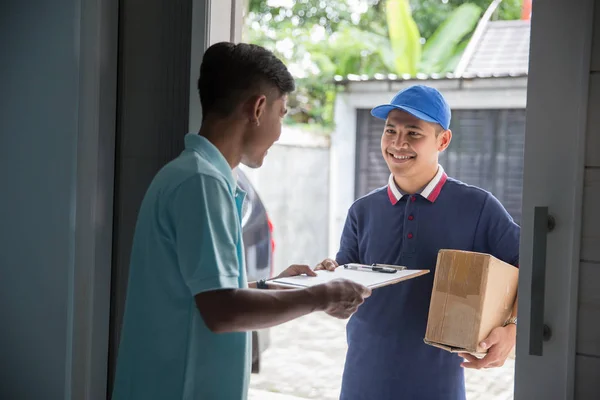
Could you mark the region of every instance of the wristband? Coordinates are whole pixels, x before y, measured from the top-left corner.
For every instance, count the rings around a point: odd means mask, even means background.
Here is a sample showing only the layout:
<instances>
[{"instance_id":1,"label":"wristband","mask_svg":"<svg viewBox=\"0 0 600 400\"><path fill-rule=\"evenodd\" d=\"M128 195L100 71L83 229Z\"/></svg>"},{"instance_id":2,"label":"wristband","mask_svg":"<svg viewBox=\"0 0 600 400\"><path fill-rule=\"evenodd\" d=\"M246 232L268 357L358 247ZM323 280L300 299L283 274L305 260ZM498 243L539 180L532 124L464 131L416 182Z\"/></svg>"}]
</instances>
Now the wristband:
<instances>
[{"instance_id":1,"label":"wristband","mask_svg":"<svg viewBox=\"0 0 600 400\"><path fill-rule=\"evenodd\" d=\"M257 289L267 289L269 288L267 284L265 279L261 279L256 282Z\"/></svg>"}]
</instances>

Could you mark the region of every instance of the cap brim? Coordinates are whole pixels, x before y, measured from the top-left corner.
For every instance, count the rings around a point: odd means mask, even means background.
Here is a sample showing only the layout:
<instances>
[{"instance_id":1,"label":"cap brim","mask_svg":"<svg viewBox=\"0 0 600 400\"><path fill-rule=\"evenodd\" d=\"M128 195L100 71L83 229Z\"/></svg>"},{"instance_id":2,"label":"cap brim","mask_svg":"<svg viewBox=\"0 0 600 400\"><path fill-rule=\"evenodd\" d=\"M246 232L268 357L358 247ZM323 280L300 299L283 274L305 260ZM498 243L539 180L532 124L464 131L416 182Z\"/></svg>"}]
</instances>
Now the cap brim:
<instances>
[{"instance_id":1,"label":"cap brim","mask_svg":"<svg viewBox=\"0 0 600 400\"><path fill-rule=\"evenodd\" d=\"M412 115L421 120L434 123L437 123L441 125L440 122L426 114L413 108L405 106L401 106L389 104L385 104L376 107L371 110L371 115L382 120L386 120L388 116L389 112L395 109L404 111Z\"/></svg>"}]
</instances>

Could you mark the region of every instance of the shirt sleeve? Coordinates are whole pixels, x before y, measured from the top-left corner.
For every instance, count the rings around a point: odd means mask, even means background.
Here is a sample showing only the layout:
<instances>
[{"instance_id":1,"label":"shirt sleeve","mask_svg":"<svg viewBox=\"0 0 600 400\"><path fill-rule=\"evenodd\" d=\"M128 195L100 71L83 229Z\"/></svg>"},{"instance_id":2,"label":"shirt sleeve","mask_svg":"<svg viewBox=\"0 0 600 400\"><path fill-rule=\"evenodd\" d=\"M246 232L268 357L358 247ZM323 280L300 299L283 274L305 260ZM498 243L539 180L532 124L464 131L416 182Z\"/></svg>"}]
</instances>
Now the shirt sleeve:
<instances>
[{"instance_id":1,"label":"shirt sleeve","mask_svg":"<svg viewBox=\"0 0 600 400\"><path fill-rule=\"evenodd\" d=\"M484 251L505 262L518 267L519 262L520 228L499 201L493 195L488 194L484 203L478 224L476 234L476 238L483 239L486 249Z\"/></svg>"},{"instance_id":2,"label":"shirt sleeve","mask_svg":"<svg viewBox=\"0 0 600 400\"><path fill-rule=\"evenodd\" d=\"M225 184L214 177L198 175L191 178L181 184L175 191L172 206L172 210L175 232L175 241L178 264L183 279L193 295L203 292L220 289L238 288L239 266L237 251L238 232L241 229L234 201Z\"/></svg>"},{"instance_id":3,"label":"shirt sleeve","mask_svg":"<svg viewBox=\"0 0 600 400\"><path fill-rule=\"evenodd\" d=\"M340 243L340 247L336 257L336 262L340 265L348 263L359 263L358 239L357 224L356 218L353 212L353 208L350 208L344 226Z\"/></svg>"}]
</instances>

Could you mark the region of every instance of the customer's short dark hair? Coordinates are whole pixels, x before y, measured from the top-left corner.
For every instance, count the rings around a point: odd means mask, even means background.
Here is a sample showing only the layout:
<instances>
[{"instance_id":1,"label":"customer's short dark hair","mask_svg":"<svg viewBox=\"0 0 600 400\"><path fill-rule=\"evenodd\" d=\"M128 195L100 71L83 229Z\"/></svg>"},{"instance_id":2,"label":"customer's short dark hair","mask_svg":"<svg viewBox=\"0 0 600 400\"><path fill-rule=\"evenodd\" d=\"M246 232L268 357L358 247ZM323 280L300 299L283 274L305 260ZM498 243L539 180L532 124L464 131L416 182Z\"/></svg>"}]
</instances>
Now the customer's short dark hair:
<instances>
[{"instance_id":1,"label":"customer's short dark hair","mask_svg":"<svg viewBox=\"0 0 600 400\"><path fill-rule=\"evenodd\" d=\"M198 81L198 89L204 118L210 114L216 114L220 116L229 116L239 104L255 92L277 89L279 96L295 91L294 80L287 68L271 51L259 46L245 43L235 44L227 42L222 42L210 46L204 54Z\"/></svg>"}]
</instances>

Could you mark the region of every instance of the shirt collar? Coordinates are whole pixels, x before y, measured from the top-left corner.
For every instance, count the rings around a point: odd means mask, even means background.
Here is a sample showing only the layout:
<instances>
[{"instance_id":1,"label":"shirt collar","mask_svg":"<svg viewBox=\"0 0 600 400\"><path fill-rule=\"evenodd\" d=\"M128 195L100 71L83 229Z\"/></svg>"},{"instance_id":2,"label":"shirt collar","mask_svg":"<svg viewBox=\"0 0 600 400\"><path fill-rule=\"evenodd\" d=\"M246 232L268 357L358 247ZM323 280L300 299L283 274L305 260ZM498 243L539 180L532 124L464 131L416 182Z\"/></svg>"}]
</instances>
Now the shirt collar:
<instances>
[{"instance_id":1,"label":"shirt collar","mask_svg":"<svg viewBox=\"0 0 600 400\"><path fill-rule=\"evenodd\" d=\"M447 175L441 165L438 165L438 169L436 174L432 180L427 184L419 194L426 199L433 203L437 198L447 179ZM393 174L390 174L388 182L388 196L392 205L395 205L405 194L400 191L394 180Z\"/></svg>"},{"instance_id":2,"label":"shirt collar","mask_svg":"<svg viewBox=\"0 0 600 400\"><path fill-rule=\"evenodd\" d=\"M237 183L230 166L221 152L206 138L195 133L190 133L185 136L185 149L193 151L197 153L207 160L211 164L221 173L226 180L233 194L235 194L237 190Z\"/></svg>"}]
</instances>

